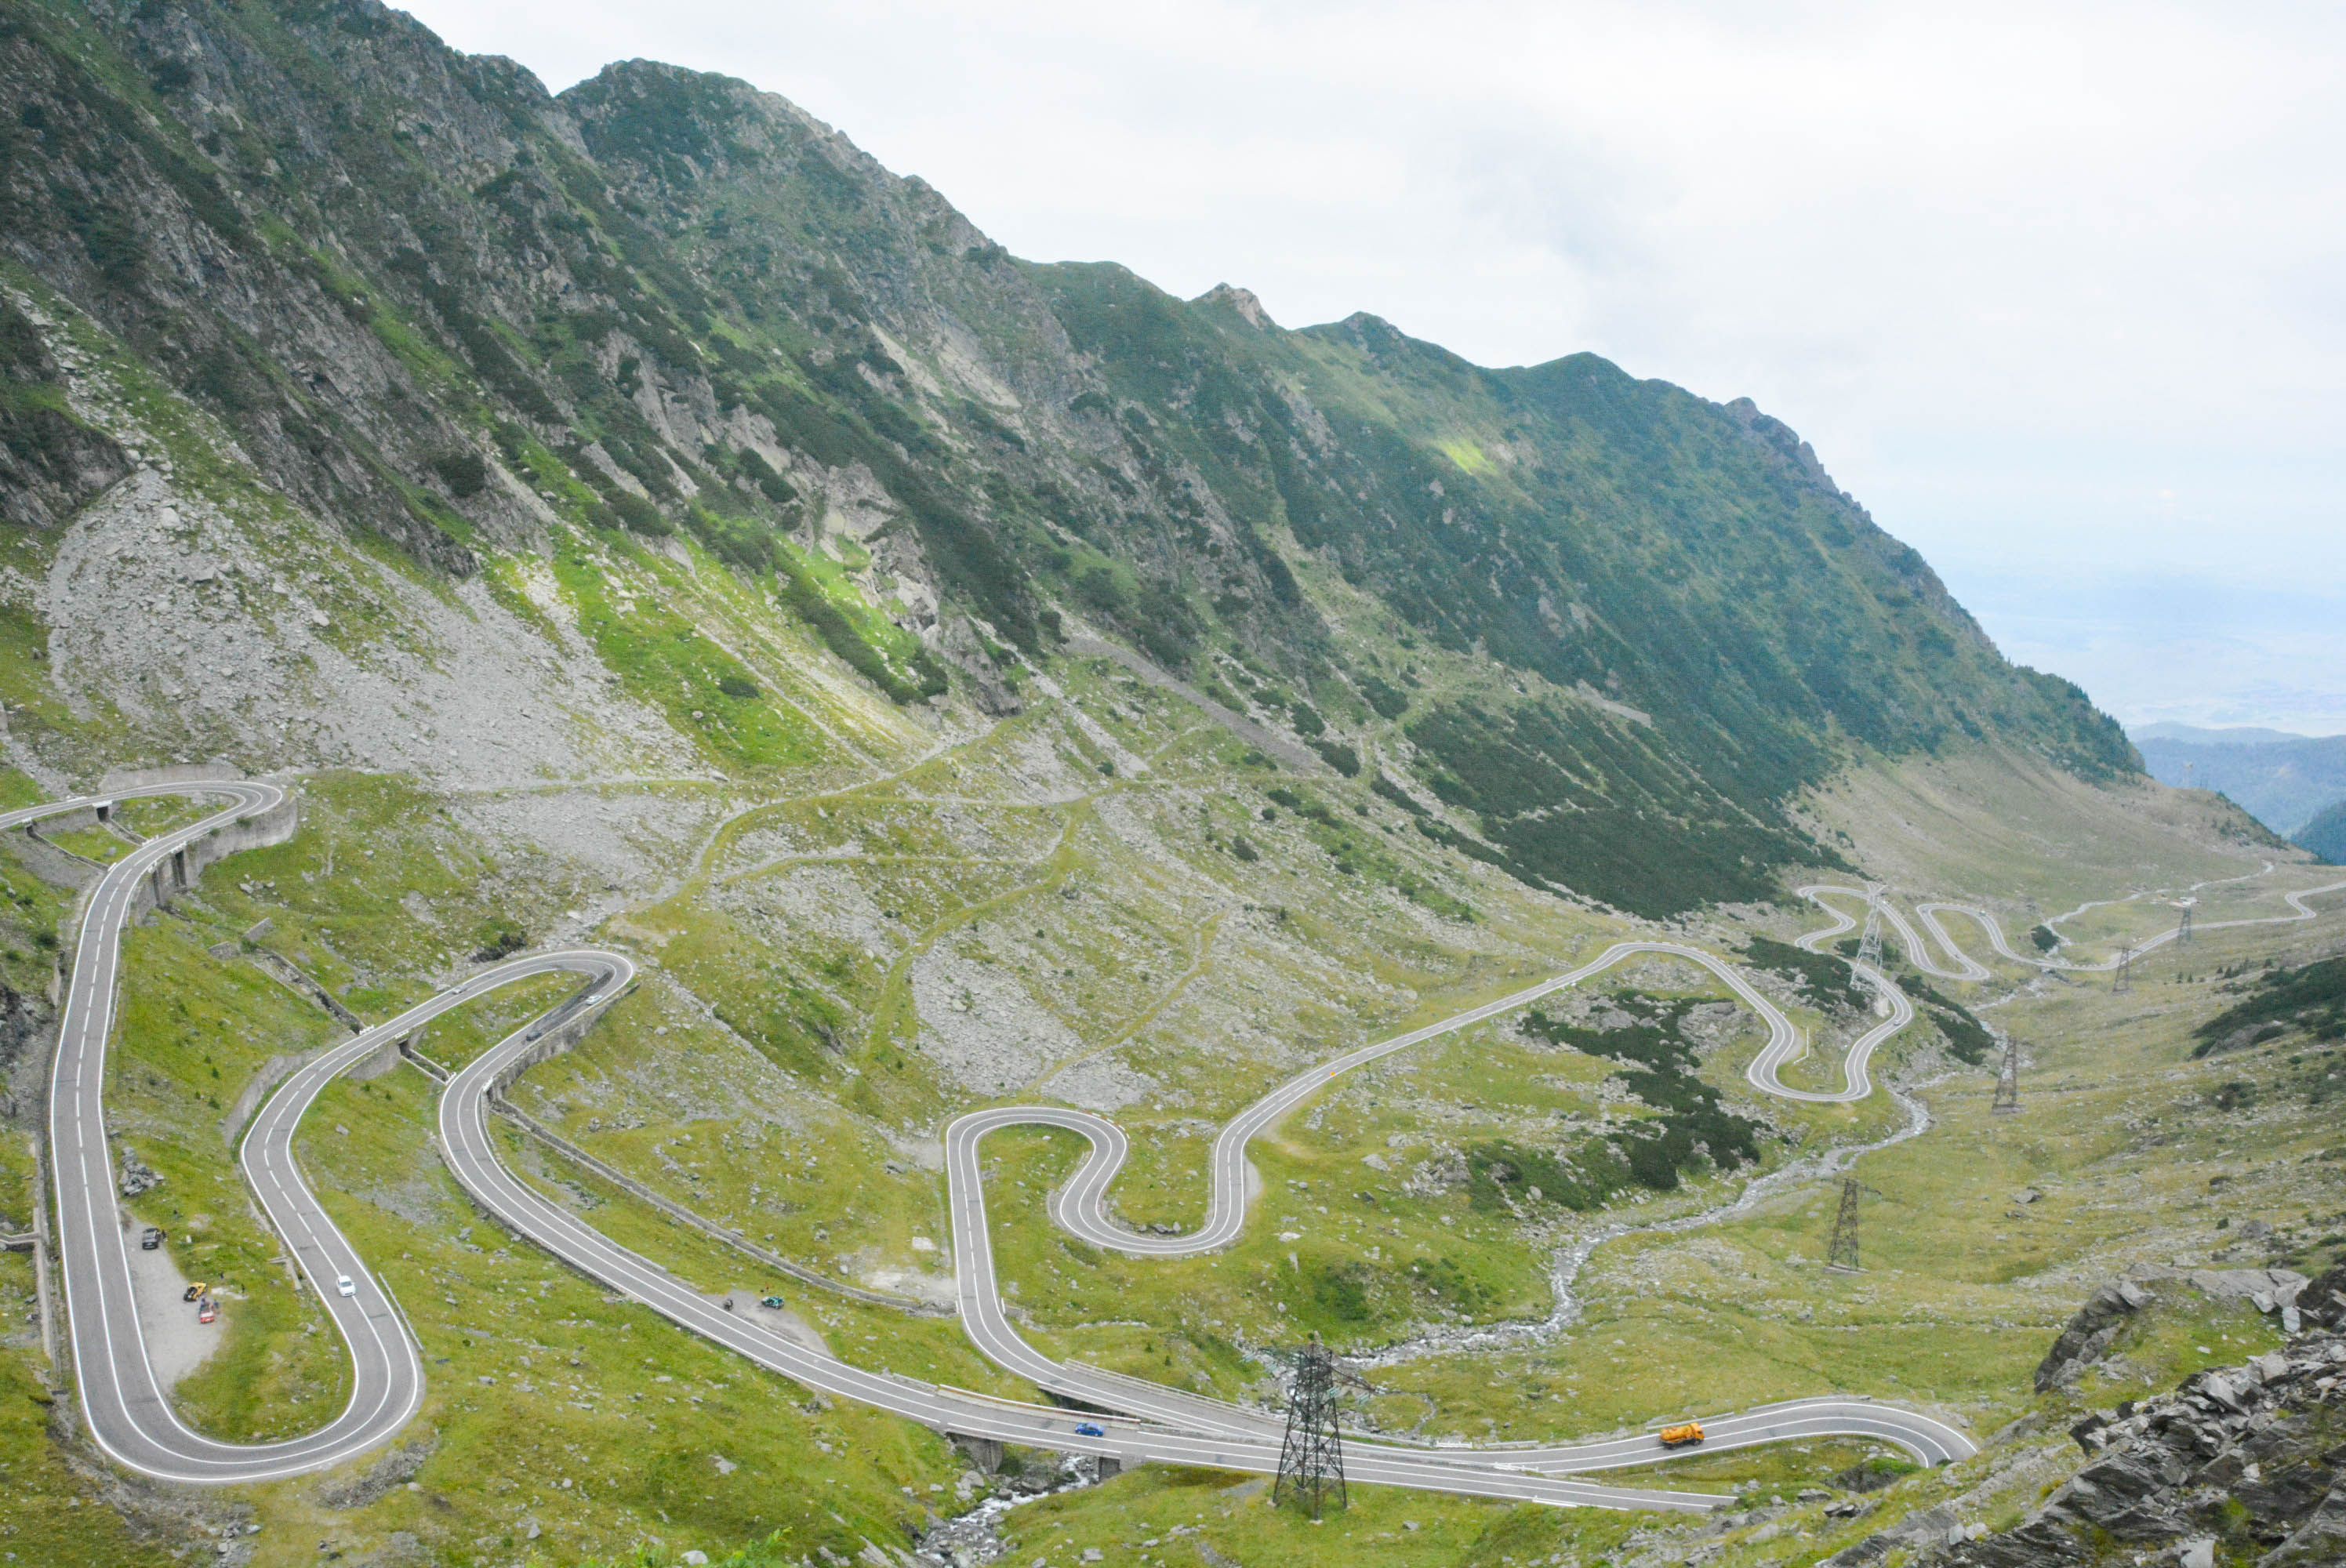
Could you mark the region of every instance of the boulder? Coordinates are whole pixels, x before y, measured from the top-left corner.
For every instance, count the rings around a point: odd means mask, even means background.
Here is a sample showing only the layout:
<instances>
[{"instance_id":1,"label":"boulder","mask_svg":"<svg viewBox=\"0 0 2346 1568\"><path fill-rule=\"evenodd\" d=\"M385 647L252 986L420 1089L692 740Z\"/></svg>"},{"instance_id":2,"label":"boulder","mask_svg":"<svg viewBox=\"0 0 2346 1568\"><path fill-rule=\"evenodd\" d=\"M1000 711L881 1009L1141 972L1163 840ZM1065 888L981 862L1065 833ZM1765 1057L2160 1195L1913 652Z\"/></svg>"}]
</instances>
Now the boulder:
<instances>
[{"instance_id":1,"label":"boulder","mask_svg":"<svg viewBox=\"0 0 2346 1568\"><path fill-rule=\"evenodd\" d=\"M2341 1263L2307 1284L2291 1303L2306 1328L2346 1330L2346 1263Z\"/></svg>"}]
</instances>

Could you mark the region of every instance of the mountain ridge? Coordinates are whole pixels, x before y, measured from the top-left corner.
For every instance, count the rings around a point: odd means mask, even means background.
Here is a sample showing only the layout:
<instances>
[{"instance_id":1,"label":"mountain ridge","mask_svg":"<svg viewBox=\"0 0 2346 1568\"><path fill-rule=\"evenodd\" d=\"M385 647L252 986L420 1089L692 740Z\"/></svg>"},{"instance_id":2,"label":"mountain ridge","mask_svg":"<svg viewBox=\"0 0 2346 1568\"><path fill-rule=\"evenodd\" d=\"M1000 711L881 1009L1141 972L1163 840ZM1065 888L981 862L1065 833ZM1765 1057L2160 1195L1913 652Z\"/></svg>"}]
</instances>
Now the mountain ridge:
<instances>
[{"instance_id":1,"label":"mountain ridge","mask_svg":"<svg viewBox=\"0 0 2346 1568\"><path fill-rule=\"evenodd\" d=\"M899 177L794 104L736 80L645 61L618 62L555 95L513 62L457 55L409 18L363 0L236 5L17 4L7 11L8 256L225 429L264 482L309 514L377 534L432 573L460 580L570 531L707 551L899 706L945 697L1009 712L1022 675L1079 621L1115 634L1235 711L1291 729L1341 769L1412 772L1519 875L1646 911L1766 893L1773 866L1831 859L1789 815L1789 802L1862 749L1900 755L1980 743L2015 745L2090 779L2130 777L2137 754L2073 685L2009 665L1917 553L1882 532L1793 431L1745 400L1721 405L1587 355L1487 370L1368 314L1289 331L1228 286L1183 302L1115 263L1030 263L1010 256L918 177ZM256 764L292 759L247 736Z\"/></svg>"}]
</instances>

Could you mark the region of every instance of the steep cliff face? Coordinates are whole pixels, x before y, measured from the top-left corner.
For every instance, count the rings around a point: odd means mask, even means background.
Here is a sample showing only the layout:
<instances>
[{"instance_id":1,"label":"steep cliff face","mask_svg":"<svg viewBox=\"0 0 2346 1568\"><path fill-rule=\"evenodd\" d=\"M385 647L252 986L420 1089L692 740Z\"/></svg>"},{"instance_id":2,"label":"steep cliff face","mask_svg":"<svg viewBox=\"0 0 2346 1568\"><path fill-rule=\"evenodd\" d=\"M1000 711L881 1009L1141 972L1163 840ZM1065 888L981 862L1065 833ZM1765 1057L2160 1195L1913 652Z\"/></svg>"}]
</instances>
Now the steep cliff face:
<instances>
[{"instance_id":1,"label":"steep cliff face","mask_svg":"<svg viewBox=\"0 0 2346 1568\"><path fill-rule=\"evenodd\" d=\"M1830 857L1791 825L1784 804L1852 753L2009 744L2095 778L2135 769L2132 748L2074 687L2005 664L1918 555L1878 529L1793 433L1745 402L1720 406L1583 354L1531 369L1484 371L1369 317L1290 332L1235 288L1182 302L1115 266L1035 266L1008 256L922 181L896 177L793 106L730 80L630 61L556 97L511 62L465 56L371 0L8 1L0 11L0 249L7 288L54 331L8 327L5 514L26 528L57 530L128 465L45 368L56 336L81 319L153 379L149 395L216 421L230 459L301 512L451 580L576 539L698 551L772 601L888 699L1015 707L1013 671L1086 626L1120 637L1235 710L1298 736L1340 770L1411 773L1517 875L1650 911L1766 891L1774 864Z\"/></svg>"}]
</instances>

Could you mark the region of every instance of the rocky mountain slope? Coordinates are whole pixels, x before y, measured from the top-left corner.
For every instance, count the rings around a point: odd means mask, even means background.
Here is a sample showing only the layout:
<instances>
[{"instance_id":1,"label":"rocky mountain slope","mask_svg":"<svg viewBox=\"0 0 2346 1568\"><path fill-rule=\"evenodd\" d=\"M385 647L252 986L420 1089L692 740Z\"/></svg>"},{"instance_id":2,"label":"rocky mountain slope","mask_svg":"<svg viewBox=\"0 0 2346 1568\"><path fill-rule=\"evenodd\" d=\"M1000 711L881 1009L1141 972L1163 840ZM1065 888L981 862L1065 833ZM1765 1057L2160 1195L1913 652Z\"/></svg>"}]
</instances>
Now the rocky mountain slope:
<instances>
[{"instance_id":1,"label":"rocky mountain slope","mask_svg":"<svg viewBox=\"0 0 2346 1568\"><path fill-rule=\"evenodd\" d=\"M766 684L741 668L665 685L627 628L589 614L570 657L545 645L541 562L669 555L730 577L729 595L900 713L842 697L887 746L934 727L900 710L1009 711L1029 668L1090 628L1124 641L1216 702L1311 748L1339 772L1389 768L1485 855L1526 879L1652 912L1765 891L1770 865L1825 858L1785 806L1862 747L1895 755L1993 740L2094 778L2132 773L2133 748L2072 687L2007 665L1917 555L1879 530L1792 433L1744 401L1721 406L1583 354L1530 369L1484 371L1368 317L1291 332L1235 288L1178 301L1116 266L1034 266L1005 254L921 180L896 177L791 105L730 80L630 61L556 97L509 61L467 57L370 2L9 4L0 9L0 280L5 282L5 507L19 531L18 639L82 645L56 671L148 745L181 703L207 713L217 748L255 766L334 760L478 772L502 712L550 716L511 748L566 772L627 757L770 769L779 754L705 732ZM371 677L352 636L379 630L430 667L500 672L497 701ZM213 662L308 687L253 714L207 700L186 669ZM250 633L240 651L161 636L230 589ZM95 502L107 529L161 533L169 557L125 537L57 559L60 528ZM203 517L243 505L242 549L214 551ZM118 631L145 614L160 624L131 652ZM363 609L313 579L361 578Z\"/></svg>"}]
</instances>

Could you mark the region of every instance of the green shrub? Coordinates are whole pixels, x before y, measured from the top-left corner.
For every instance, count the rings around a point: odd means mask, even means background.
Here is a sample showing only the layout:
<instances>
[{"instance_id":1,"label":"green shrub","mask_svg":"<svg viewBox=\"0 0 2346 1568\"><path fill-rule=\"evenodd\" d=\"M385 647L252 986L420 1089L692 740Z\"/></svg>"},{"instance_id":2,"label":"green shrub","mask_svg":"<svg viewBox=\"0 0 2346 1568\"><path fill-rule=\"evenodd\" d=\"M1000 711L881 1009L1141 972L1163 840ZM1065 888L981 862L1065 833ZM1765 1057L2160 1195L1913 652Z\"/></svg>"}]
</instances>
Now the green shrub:
<instances>
[{"instance_id":1,"label":"green shrub","mask_svg":"<svg viewBox=\"0 0 2346 1568\"><path fill-rule=\"evenodd\" d=\"M2277 969L2259 977L2248 991L2246 998L2198 1026L2194 1056L2205 1057L2244 1030L2279 1032L2281 1027L2294 1025L2325 1037L2346 1037L2346 955L2321 960L2300 967Z\"/></svg>"},{"instance_id":2,"label":"green shrub","mask_svg":"<svg viewBox=\"0 0 2346 1568\"><path fill-rule=\"evenodd\" d=\"M489 479L486 462L476 453L467 448L456 448L443 453L432 458L431 466L453 495L459 499L469 499L484 489Z\"/></svg>"},{"instance_id":3,"label":"green shrub","mask_svg":"<svg viewBox=\"0 0 2346 1568\"><path fill-rule=\"evenodd\" d=\"M674 526L658 508L648 501L627 491L615 487L607 496L607 509L620 525L631 532L652 537L663 537L674 535Z\"/></svg>"},{"instance_id":4,"label":"green shrub","mask_svg":"<svg viewBox=\"0 0 2346 1568\"><path fill-rule=\"evenodd\" d=\"M1362 769L1361 759L1355 748L1348 744L1324 739L1315 739L1311 743L1313 749L1341 775L1348 779L1359 776Z\"/></svg>"},{"instance_id":5,"label":"green shrub","mask_svg":"<svg viewBox=\"0 0 2346 1568\"><path fill-rule=\"evenodd\" d=\"M1406 694L1376 676L1368 675L1362 677L1359 684L1363 697L1372 709L1383 718L1397 719L1407 710L1410 699Z\"/></svg>"},{"instance_id":6,"label":"green shrub","mask_svg":"<svg viewBox=\"0 0 2346 1568\"><path fill-rule=\"evenodd\" d=\"M829 648L901 706L946 691L950 683L944 667L925 647L918 647L910 659L911 670L900 670L885 651L876 645L824 591L807 565L787 548L780 553L784 604L808 622Z\"/></svg>"}]
</instances>

